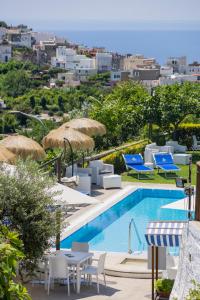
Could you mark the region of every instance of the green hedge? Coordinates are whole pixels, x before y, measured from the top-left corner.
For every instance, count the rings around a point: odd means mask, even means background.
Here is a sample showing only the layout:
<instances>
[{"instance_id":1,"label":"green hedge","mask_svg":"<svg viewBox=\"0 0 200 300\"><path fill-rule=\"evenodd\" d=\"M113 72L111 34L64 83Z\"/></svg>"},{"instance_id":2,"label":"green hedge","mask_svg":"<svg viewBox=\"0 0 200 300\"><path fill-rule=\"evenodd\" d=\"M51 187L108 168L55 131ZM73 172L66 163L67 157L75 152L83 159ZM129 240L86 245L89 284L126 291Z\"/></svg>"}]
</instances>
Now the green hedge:
<instances>
[{"instance_id":1,"label":"green hedge","mask_svg":"<svg viewBox=\"0 0 200 300\"><path fill-rule=\"evenodd\" d=\"M189 150L190 149L191 149L193 142L192 136L195 134L198 140L200 137L200 124L195 124L191 123L193 124L184 124L180 125L178 129L176 130L175 135L176 133L176 138L179 142L179 143L187 146Z\"/></svg>"},{"instance_id":2,"label":"green hedge","mask_svg":"<svg viewBox=\"0 0 200 300\"><path fill-rule=\"evenodd\" d=\"M133 145L123 149L124 150L117 151L107 156L102 159L104 163L113 164L115 173L120 174L126 170L122 154L132 154L139 153L143 154L145 147L148 143L148 140L143 140L137 142Z\"/></svg>"}]
</instances>

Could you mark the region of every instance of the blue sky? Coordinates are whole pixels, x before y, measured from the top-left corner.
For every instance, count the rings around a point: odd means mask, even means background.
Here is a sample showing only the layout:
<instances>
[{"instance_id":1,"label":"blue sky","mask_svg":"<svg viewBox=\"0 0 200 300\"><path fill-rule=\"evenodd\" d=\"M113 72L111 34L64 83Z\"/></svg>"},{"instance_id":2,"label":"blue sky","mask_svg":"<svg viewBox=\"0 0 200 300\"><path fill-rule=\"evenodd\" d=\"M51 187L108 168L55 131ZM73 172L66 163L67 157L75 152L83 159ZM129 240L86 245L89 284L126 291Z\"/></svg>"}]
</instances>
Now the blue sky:
<instances>
[{"instance_id":1,"label":"blue sky","mask_svg":"<svg viewBox=\"0 0 200 300\"><path fill-rule=\"evenodd\" d=\"M26 23L36 28L63 29L63 26L79 29L91 26L94 28L113 28L117 27L126 28L130 28L131 24L139 24L144 27L146 23L147 28L151 24L167 24L164 26L173 27L172 23L180 27L184 24L184 26L191 26L195 28L200 21L200 0L115 0L42 0L16 0L6 1L0 0L0 5L1 9L0 14L1 19L13 24L19 23Z\"/></svg>"}]
</instances>

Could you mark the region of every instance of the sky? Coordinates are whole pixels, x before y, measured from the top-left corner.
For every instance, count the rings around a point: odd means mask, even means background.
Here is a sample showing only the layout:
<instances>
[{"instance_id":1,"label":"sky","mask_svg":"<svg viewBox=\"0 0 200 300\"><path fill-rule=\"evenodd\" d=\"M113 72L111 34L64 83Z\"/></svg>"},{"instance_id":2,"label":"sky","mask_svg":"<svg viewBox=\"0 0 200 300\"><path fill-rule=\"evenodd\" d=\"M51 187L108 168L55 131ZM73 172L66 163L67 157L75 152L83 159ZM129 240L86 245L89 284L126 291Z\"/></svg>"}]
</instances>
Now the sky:
<instances>
[{"instance_id":1,"label":"sky","mask_svg":"<svg viewBox=\"0 0 200 300\"><path fill-rule=\"evenodd\" d=\"M155 24L166 24L163 26L173 27L174 25L179 27L183 26L191 28L200 27L200 0L114 0L41 0L12 0L8 1L0 0L0 19L7 21L10 24L25 23L37 29L61 29L65 26L78 29L82 29L87 27L98 28L114 28L118 27L123 28L127 27L130 28L131 24L139 24L138 26L148 27L150 23L153 26L159 26Z\"/></svg>"}]
</instances>

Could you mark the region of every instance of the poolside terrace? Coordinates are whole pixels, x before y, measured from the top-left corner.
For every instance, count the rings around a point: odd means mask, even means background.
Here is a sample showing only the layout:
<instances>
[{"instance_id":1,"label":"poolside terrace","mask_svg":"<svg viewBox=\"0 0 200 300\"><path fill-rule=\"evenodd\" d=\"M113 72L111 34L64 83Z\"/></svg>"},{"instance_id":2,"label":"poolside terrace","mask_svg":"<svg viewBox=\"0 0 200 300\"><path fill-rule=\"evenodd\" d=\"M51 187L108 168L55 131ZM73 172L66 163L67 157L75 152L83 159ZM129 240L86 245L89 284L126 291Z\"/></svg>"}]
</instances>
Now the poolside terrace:
<instances>
[{"instance_id":1,"label":"poolside terrace","mask_svg":"<svg viewBox=\"0 0 200 300\"><path fill-rule=\"evenodd\" d=\"M142 300L151 299L151 282L150 278L130 278L110 276L107 275L107 287L105 288L103 284L103 278L100 279L100 294L96 294L96 286L95 282L90 286L82 284L81 287L81 292L78 296L71 287L71 296L67 298L68 300L83 299L89 300L98 299L102 300L111 299L122 300L129 299ZM105 204L112 199L119 197L128 191L136 189L140 187L150 188L171 189L176 189L175 184L155 184L140 182L122 182L122 189L103 189L93 186L92 193L92 197L97 198L100 202L99 204L89 205L81 207L70 216L68 218L68 223L73 223L79 219L81 220L84 215L93 210L95 206ZM30 285L27 286L33 300L46 299L52 300L57 299L66 299L66 296L66 289L59 285L55 287L55 291L53 289L48 297L43 285L38 284L34 286ZM118 266L120 261L127 257L132 255L124 254L109 253L106 260L106 264L105 268L107 269ZM127 271L131 273L134 269L134 265L131 264L127 266ZM140 264L139 268L144 266Z\"/></svg>"}]
</instances>

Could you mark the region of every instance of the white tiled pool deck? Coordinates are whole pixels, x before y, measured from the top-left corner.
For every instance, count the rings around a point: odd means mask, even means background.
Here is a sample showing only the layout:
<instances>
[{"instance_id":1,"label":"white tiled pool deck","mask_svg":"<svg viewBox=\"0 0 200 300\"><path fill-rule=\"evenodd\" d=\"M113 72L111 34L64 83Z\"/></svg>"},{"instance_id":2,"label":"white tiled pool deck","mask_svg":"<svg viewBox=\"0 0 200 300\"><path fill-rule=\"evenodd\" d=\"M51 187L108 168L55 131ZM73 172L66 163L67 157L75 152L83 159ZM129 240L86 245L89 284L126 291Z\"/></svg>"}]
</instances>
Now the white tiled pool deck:
<instances>
[{"instance_id":1,"label":"white tiled pool deck","mask_svg":"<svg viewBox=\"0 0 200 300\"><path fill-rule=\"evenodd\" d=\"M104 287L102 280L100 280L100 294L98 295L96 291L96 285L95 283L91 286L82 285L80 294L78 296L72 289L71 296L67 297L67 288L63 286L55 286L55 289L51 291L49 297L45 290L43 285L37 285L33 286L29 285L28 288L30 294L33 300L76 300L80 299L89 300L105 300L109 299L114 300L146 300L151 299L151 280L147 279L133 279L129 278L115 277L107 276L106 281L107 279L107 287Z\"/></svg>"}]
</instances>

